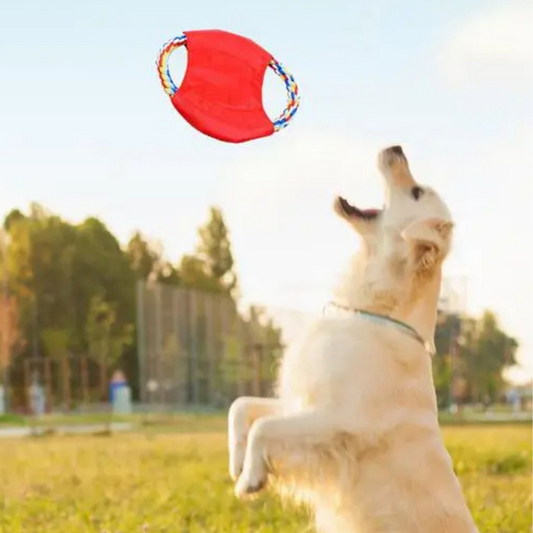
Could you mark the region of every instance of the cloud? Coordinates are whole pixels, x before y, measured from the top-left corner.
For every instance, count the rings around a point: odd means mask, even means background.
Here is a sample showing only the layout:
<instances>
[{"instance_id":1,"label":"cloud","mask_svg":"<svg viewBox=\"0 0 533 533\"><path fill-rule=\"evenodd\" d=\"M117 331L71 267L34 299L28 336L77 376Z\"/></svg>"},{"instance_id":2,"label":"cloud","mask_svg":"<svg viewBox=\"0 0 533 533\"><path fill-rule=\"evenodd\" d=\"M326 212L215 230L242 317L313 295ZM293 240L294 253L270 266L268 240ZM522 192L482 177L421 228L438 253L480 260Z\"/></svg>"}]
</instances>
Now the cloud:
<instances>
[{"instance_id":1,"label":"cloud","mask_svg":"<svg viewBox=\"0 0 533 533\"><path fill-rule=\"evenodd\" d=\"M518 1L501 3L484 12L465 21L451 36L445 45L440 59L444 75L451 82L457 84L476 82L510 83L508 82L531 83L533 54L532 41L533 21L533 10L531 2Z\"/></svg>"}]
</instances>

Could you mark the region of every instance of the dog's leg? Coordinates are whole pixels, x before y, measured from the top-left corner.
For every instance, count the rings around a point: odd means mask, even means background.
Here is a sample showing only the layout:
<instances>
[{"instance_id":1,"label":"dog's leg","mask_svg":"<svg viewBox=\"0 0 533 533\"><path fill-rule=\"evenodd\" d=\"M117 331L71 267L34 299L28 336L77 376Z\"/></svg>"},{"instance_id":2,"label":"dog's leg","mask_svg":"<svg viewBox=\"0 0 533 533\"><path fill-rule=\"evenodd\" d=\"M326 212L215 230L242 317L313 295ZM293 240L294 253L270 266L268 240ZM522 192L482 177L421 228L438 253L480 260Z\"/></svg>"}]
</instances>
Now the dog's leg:
<instances>
[{"instance_id":1,"label":"dog's leg","mask_svg":"<svg viewBox=\"0 0 533 533\"><path fill-rule=\"evenodd\" d=\"M230 462L229 468L231 477L236 480L242 472L246 449L247 438L250 428L255 421L262 417L281 413L281 400L272 398L240 397L233 402L229 410L228 423L228 439Z\"/></svg>"},{"instance_id":2,"label":"dog's leg","mask_svg":"<svg viewBox=\"0 0 533 533\"><path fill-rule=\"evenodd\" d=\"M275 454L283 453L283 448L291 448L295 446L305 448L330 441L340 430L330 413L312 411L282 416L267 416L256 421L252 426L249 432L243 471L238 481L235 491L239 498L259 491L265 486L267 478L267 464L276 460Z\"/></svg>"}]
</instances>

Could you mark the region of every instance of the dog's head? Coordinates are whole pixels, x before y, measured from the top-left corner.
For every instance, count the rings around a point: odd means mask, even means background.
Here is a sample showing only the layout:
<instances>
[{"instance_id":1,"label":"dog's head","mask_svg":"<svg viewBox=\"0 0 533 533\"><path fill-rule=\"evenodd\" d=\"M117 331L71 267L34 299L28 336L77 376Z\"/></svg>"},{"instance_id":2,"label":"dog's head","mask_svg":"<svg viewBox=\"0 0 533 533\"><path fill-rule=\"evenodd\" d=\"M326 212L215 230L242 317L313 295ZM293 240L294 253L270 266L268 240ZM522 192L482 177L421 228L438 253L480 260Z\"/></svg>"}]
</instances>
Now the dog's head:
<instances>
[{"instance_id":1,"label":"dog's head","mask_svg":"<svg viewBox=\"0 0 533 533\"><path fill-rule=\"evenodd\" d=\"M369 249L386 248L392 254L397 255L402 251L407 254L409 261L417 272L430 270L445 258L450 248L453 224L449 209L437 193L431 188L417 183L412 175L406 158L400 146L392 146L380 152L378 159L378 167L384 178L386 191L383 209L361 209L352 205L345 199L341 197L336 198L334 206L337 214L345 220L360 234Z\"/></svg>"}]
</instances>

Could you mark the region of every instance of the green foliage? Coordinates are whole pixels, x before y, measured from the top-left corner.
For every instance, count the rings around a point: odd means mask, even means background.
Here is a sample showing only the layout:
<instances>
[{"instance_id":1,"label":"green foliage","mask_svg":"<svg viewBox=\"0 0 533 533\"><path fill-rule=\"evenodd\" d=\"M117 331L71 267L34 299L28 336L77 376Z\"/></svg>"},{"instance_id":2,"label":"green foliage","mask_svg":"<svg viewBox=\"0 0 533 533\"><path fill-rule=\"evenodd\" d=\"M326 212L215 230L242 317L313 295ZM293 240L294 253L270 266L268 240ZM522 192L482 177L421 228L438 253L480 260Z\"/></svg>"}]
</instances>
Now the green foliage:
<instances>
[{"instance_id":1,"label":"green foliage","mask_svg":"<svg viewBox=\"0 0 533 533\"><path fill-rule=\"evenodd\" d=\"M448 405L450 400L450 382L453 374L467 384L466 394L461 400L476 402L494 402L500 399L504 391L505 385L502 374L504 369L515 364L515 355L518 344L515 338L510 337L499 327L496 316L487 310L479 319L454 315L440 315L434 339L438 355L433 359L434 380L440 406ZM456 343L456 358L452 361L452 342Z\"/></svg>"},{"instance_id":2,"label":"green foliage","mask_svg":"<svg viewBox=\"0 0 533 533\"><path fill-rule=\"evenodd\" d=\"M199 257L192 255L184 255L179 266L179 271L182 285L188 288L193 288L208 292L221 292L222 289L218 279L211 277L208 273L204 262Z\"/></svg>"},{"instance_id":3,"label":"green foliage","mask_svg":"<svg viewBox=\"0 0 533 533\"><path fill-rule=\"evenodd\" d=\"M136 231L128 243L126 249L126 254L130 267L140 279L147 280L151 275L157 271L157 267L161 260L161 251L154 245L144 238L140 232Z\"/></svg>"},{"instance_id":4,"label":"green foliage","mask_svg":"<svg viewBox=\"0 0 533 533\"><path fill-rule=\"evenodd\" d=\"M133 323L134 314L133 275L126 258L117 241L102 222L95 218L89 218L78 225L73 225L50 213L38 205L32 205L28 217L12 210L4 224L8 229L10 240L7 262L9 271L10 291L17 297L20 311L19 321L23 336L26 340L24 353L30 354L40 343L47 355L55 356L57 351L81 351L86 350L85 327L92 299L97 295L101 295L113 305L118 321L124 326Z\"/></svg>"},{"instance_id":5,"label":"green foliage","mask_svg":"<svg viewBox=\"0 0 533 533\"><path fill-rule=\"evenodd\" d=\"M13 224L20 220L25 218L25 215L18 209L14 209L8 213L5 218L3 226L5 230L9 231L12 225Z\"/></svg>"},{"instance_id":6,"label":"green foliage","mask_svg":"<svg viewBox=\"0 0 533 533\"><path fill-rule=\"evenodd\" d=\"M229 238L229 232L224 219L222 212L219 208L213 207L210 210L210 217L205 226L201 227L198 231L200 240L197 249L197 257L202 262L205 273L211 279L217 280L221 288L230 293L237 285L237 279L234 269L234 261Z\"/></svg>"},{"instance_id":7,"label":"green foliage","mask_svg":"<svg viewBox=\"0 0 533 533\"><path fill-rule=\"evenodd\" d=\"M68 355L68 350L69 340L68 336L69 334L68 330L64 329L46 328L41 333L41 338L45 348L46 354L50 357L60 360Z\"/></svg>"},{"instance_id":8,"label":"green foliage","mask_svg":"<svg viewBox=\"0 0 533 533\"><path fill-rule=\"evenodd\" d=\"M518 344L515 339L506 335L500 328L494 314L486 311L479 320L473 323L466 333L461 348L463 354L462 363L462 370L470 381L472 399L482 399L486 397L494 401L502 394L504 385L502 370L515 362L515 354Z\"/></svg>"},{"instance_id":9,"label":"green foliage","mask_svg":"<svg viewBox=\"0 0 533 533\"><path fill-rule=\"evenodd\" d=\"M130 345L133 341L134 330L132 324L123 324L117 323L117 316L113 305L106 301L99 295L95 295L91 300L88 313L85 333L89 354L96 357L99 360L105 360L107 365L112 365L116 363L122 355L124 347Z\"/></svg>"}]
</instances>

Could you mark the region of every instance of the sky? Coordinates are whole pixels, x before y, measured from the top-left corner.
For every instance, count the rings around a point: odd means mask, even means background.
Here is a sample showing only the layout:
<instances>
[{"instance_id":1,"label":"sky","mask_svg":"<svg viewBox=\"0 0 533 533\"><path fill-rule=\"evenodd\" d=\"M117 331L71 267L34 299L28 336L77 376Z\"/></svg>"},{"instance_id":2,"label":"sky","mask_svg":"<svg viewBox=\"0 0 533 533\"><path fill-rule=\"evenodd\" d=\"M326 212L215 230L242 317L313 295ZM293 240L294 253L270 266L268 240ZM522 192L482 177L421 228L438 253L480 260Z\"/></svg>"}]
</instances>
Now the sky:
<instances>
[{"instance_id":1,"label":"sky","mask_svg":"<svg viewBox=\"0 0 533 533\"><path fill-rule=\"evenodd\" d=\"M429 0L327 0L264 0L118 1L15 0L0 3L0 174L3 186L0 198L0 214L36 201L74 222L95 214L125 243L136 228L163 244L170 260L195 248L197 227L206 220L210 204L223 208L230 228L243 298L281 309L317 311L327 299L332 280L358 245L354 236L331 212L334 194L343 193L359 206L380 206L384 195L375 167L376 151L391 144L402 144L417 180L437 188L452 209L456 224L455 248L446 265L447 277L467 280L467 311L477 315L487 308L496 311L505 330L520 339L520 369L513 370L512 378L524 382L533 372L533 157L533 22L531 1ZM271 137L237 145L218 142L192 129L172 107L158 80L154 62L162 43L188 29L222 29L248 36L268 50L294 74L302 95L300 109L291 126ZM285 106L284 86L274 74L266 73L263 104L272 118ZM186 66L186 51L175 51L171 62L174 79L179 82Z\"/></svg>"}]
</instances>

